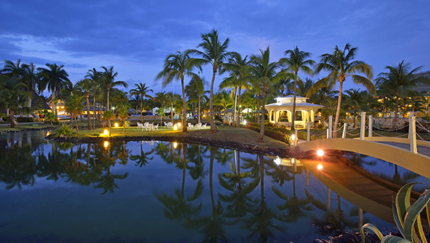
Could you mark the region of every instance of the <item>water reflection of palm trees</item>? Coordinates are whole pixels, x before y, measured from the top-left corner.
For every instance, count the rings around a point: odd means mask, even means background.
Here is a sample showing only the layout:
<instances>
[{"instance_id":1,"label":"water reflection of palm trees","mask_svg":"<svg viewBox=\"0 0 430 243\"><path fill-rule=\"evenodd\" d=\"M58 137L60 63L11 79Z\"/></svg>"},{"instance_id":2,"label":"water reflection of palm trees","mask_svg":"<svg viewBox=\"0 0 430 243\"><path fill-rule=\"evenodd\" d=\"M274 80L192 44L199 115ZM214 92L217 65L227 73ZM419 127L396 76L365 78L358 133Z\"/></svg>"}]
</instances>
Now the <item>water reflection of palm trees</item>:
<instances>
[{"instance_id":1,"label":"water reflection of palm trees","mask_svg":"<svg viewBox=\"0 0 430 243\"><path fill-rule=\"evenodd\" d=\"M150 150L149 152L145 152L143 149L142 144L143 144L141 141L140 151L140 155L131 155L129 159L137 163L134 165L141 167L146 165L150 162L149 161L153 160L153 157L148 157L156 150L154 149Z\"/></svg>"},{"instance_id":2,"label":"water reflection of palm trees","mask_svg":"<svg viewBox=\"0 0 430 243\"><path fill-rule=\"evenodd\" d=\"M156 191L155 195L158 200L163 203L165 207L163 211L165 216L168 218L176 220L181 223L184 219L188 219L192 216L197 215L200 211L202 204L194 205L191 203L194 201L202 194L203 189L203 185L201 180L198 181L195 189L192 195L185 197L185 180L187 164L187 160L186 153L187 145L182 144L181 166L182 172L182 178L181 189L175 189L174 195L172 197L164 192L158 193Z\"/></svg>"}]
</instances>

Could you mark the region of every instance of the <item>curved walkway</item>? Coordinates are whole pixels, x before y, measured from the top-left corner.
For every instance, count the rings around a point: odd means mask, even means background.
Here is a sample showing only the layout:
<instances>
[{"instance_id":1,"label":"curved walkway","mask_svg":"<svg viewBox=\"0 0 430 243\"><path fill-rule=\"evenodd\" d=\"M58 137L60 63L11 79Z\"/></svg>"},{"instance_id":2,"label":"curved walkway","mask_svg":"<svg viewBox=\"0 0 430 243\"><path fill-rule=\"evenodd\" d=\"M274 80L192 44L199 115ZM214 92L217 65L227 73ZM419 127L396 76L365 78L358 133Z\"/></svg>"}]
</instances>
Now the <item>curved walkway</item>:
<instances>
[{"instance_id":1,"label":"curved walkway","mask_svg":"<svg viewBox=\"0 0 430 243\"><path fill-rule=\"evenodd\" d=\"M425 177L430 178L430 157L423 154L416 154L412 153L408 150L402 148L402 146L409 146L407 145L393 144L389 142L375 142L353 139L331 138L333 139L323 139L300 143L298 146L304 151L308 151L322 149L327 149L349 151L358 153L378 158L400 166ZM429 148L418 146L418 151Z\"/></svg>"}]
</instances>

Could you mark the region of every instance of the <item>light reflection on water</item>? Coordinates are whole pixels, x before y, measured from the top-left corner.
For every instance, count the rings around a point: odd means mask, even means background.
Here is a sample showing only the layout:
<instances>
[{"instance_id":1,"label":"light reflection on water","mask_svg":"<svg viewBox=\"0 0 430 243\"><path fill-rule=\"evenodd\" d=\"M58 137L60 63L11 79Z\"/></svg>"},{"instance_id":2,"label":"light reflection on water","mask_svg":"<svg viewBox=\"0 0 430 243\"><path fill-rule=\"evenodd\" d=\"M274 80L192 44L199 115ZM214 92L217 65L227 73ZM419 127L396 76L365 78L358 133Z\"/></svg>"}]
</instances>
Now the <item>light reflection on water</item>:
<instances>
[{"instance_id":1,"label":"light reflection on water","mask_svg":"<svg viewBox=\"0 0 430 243\"><path fill-rule=\"evenodd\" d=\"M32 132L1 135L0 140L0 215L0 242L21 242L48 241L57 242L76 241L89 242L100 241L191 242L227 240L233 242L280 241L309 242L316 238L325 238L348 231L357 231L361 224L371 222L380 228L390 230L392 225L358 208L331 190L314 175L314 169L297 160L277 161L276 157L269 157L214 147L157 141L145 142L115 142L92 144L79 144L47 142L42 138L46 132ZM368 159L356 160L348 154L347 158L361 164L363 168L377 168L386 166L386 162L369 163ZM405 177L402 170L400 182L425 179L418 177Z\"/></svg>"}]
</instances>

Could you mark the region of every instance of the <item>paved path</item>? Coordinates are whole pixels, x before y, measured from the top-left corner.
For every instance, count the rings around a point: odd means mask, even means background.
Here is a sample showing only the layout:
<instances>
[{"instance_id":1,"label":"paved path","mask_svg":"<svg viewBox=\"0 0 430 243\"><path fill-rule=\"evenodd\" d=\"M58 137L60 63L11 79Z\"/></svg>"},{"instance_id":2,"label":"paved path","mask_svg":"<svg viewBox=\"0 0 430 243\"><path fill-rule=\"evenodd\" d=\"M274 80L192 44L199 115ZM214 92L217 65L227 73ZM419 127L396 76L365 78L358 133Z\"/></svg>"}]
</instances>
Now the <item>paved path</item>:
<instances>
[{"instance_id":1,"label":"paved path","mask_svg":"<svg viewBox=\"0 0 430 243\"><path fill-rule=\"evenodd\" d=\"M410 151L410 145L408 144L392 142L377 142L379 143L396 147L404 149ZM425 155L430 157L430 147L421 146L417 146L417 150L419 154Z\"/></svg>"}]
</instances>

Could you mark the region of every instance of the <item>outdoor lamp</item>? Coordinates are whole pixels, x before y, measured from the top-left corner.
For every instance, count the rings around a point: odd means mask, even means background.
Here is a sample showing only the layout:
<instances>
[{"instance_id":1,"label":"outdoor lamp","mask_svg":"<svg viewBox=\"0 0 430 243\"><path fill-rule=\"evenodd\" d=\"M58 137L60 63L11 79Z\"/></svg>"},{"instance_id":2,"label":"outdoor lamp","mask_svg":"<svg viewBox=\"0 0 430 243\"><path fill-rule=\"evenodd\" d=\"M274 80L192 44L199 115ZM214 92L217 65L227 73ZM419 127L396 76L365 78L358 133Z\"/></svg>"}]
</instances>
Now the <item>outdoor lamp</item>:
<instances>
[{"instance_id":1,"label":"outdoor lamp","mask_svg":"<svg viewBox=\"0 0 430 243\"><path fill-rule=\"evenodd\" d=\"M180 122L177 123L179 128L180 126L181 128L181 123Z\"/></svg>"},{"instance_id":2,"label":"outdoor lamp","mask_svg":"<svg viewBox=\"0 0 430 243\"><path fill-rule=\"evenodd\" d=\"M118 127L118 123L115 123L115 127Z\"/></svg>"},{"instance_id":3,"label":"outdoor lamp","mask_svg":"<svg viewBox=\"0 0 430 243\"><path fill-rule=\"evenodd\" d=\"M294 141L296 138L294 134L291 136L291 140Z\"/></svg>"},{"instance_id":4,"label":"outdoor lamp","mask_svg":"<svg viewBox=\"0 0 430 243\"><path fill-rule=\"evenodd\" d=\"M104 135L108 136L109 134L107 129L104 130Z\"/></svg>"},{"instance_id":5,"label":"outdoor lamp","mask_svg":"<svg viewBox=\"0 0 430 243\"><path fill-rule=\"evenodd\" d=\"M324 155L324 151L322 149L318 149L320 150L317 150L317 155L321 157L322 156Z\"/></svg>"},{"instance_id":6,"label":"outdoor lamp","mask_svg":"<svg viewBox=\"0 0 430 243\"><path fill-rule=\"evenodd\" d=\"M104 148L107 148L109 146L109 142L108 141L104 141Z\"/></svg>"},{"instance_id":7,"label":"outdoor lamp","mask_svg":"<svg viewBox=\"0 0 430 243\"><path fill-rule=\"evenodd\" d=\"M317 167L318 170L322 170L323 168L324 167L320 164L318 164Z\"/></svg>"},{"instance_id":8,"label":"outdoor lamp","mask_svg":"<svg viewBox=\"0 0 430 243\"><path fill-rule=\"evenodd\" d=\"M173 126L173 130L175 130L175 132L178 128L176 124Z\"/></svg>"}]
</instances>

